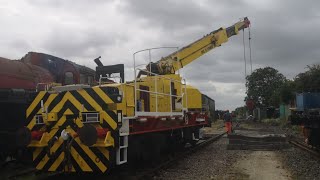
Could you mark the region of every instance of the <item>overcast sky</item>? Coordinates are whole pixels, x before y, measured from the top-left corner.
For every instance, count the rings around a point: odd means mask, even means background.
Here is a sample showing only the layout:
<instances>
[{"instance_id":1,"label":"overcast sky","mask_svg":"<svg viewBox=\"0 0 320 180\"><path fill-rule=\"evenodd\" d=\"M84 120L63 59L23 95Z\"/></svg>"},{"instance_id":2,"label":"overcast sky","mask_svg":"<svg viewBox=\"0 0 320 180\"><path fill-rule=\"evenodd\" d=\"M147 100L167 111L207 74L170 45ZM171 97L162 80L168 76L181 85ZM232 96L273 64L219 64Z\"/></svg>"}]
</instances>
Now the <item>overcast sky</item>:
<instances>
[{"instance_id":1,"label":"overcast sky","mask_svg":"<svg viewBox=\"0 0 320 180\"><path fill-rule=\"evenodd\" d=\"M144 0L79 0L75 1L59 0L0 0L0 56L11 59L19 59L30 51L46 53L71 60L94 69L96 64L92 60L101 55L102 61L105 65L124 63L126 68L126 80L133 80L133 63L132 54L136 51L146 48L164 46L176 46L181 48L208 33L221 27L230 26L246 15L251 20L252 52L253 69L269 66L276 68L288 78L293 78L297 73L305 71L306 65L320 62L320 35L320 1L314 0L233 0L226 1L210 0L177 0L173 1L165 0L158 1ZM199 88L201 92L216 100L216 109L232 109L244 105L245 89L245 81L242 32L237 36L231 37L229 42L213 50L184 68L181 72L189 84ZM248 56L249 56L248 41L248 31L244 31ZM250 73L250 66L248 61L246 72ZM161 52L163 57L171 52ZM155 61L158 56L154 55Z\"/></svg>"}]
</instances>

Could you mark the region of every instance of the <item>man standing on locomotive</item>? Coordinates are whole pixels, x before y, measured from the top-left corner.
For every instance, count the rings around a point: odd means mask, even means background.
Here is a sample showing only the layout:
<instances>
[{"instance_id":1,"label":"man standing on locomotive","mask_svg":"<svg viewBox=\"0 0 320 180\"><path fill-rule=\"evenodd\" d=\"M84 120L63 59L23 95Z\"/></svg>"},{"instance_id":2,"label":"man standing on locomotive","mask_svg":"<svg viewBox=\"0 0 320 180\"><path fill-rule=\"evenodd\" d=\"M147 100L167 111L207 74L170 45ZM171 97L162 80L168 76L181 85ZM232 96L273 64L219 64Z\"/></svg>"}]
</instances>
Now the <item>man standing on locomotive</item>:
<instances>
[{"instance_id":1,"label":"man standing on locomotive","mask_svg":"<svg viewBox=\"0 0 320 180\"><path fill-rule=\"evenodd\" d=\"M229 111L230 110L226 110L226 111L223 116L223 118L225 125L227 133L227 134L231 134L232 130L232 117Z\"/></svg>"}]
</instances>

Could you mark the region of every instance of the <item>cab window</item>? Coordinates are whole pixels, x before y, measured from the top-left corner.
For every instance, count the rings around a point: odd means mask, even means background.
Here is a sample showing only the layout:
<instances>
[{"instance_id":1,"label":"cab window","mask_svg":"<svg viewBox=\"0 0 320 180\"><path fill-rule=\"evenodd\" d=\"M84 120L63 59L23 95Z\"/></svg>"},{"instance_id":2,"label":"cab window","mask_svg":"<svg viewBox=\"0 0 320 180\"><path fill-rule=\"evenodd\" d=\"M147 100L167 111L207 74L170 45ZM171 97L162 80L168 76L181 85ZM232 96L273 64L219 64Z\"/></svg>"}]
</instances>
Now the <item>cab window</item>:
<instances>
[{"instance_id":1,"label":"cab window","mask_svg":"<svg viewBox=\"0 0 320 180\"><path fill-rule=\"evenodd\" d=\"M71 72L66 72L65 75L65 82L64 80L65 85L74 84L74 82L73 73Z\"/></svg>"},{"instance_id":2,"label":"cab window","mask_svg":"<svg viewBox=\"0 0 320 180\"><path fill-rule=\"evenodd\" d=\"M88 84L91 85L93 84L93 77L92 76L88 76Z\"/></svg>"},{"instance_id":3,"label":"cab window","mask_svg":"<svg viewBox=\"0 0 320 180\"><path fill-rule=\"evenodd\" d=\"M80 74L80 84L87 84L87 76L83 74Z\"/></svg>"}]
</instances>

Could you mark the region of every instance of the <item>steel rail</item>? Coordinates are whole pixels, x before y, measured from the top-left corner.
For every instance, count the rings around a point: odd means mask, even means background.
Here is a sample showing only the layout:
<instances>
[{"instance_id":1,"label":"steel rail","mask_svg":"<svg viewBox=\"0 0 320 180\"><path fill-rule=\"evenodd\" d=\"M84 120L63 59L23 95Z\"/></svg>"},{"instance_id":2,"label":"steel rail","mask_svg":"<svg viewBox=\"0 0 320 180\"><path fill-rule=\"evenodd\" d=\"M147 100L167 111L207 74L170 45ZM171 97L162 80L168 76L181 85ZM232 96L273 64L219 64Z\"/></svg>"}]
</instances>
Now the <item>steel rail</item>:
<instances>
[{"instance_id":1,"label":"steel rail","mask_svg":"<svg viewBox=\"0 0 320 180\"><path fill-rule=\"evenodd\" d=\"M172 165L176 162L193 153L201 149L214 142L218 140L224 135L227 133L225 132L218 135L211 137L207 139L202 142L200 142L194 146L192 146L188 148L186 148L187 150L181 153L180 153L167 161L166 161L155 167L144 171L145 172L142 172L138 175L134 176L135 179L145 179L152 178L153 174L154 175L160 170L167 168Z\"/></svg>"},{"instance_id":2,"label":"steel rail","mask_svg":"<svg viewBox=\"0 0 320 180\"><path fill-rule=\"evenodd\" d=\"M320 152L315 150L315 149L304 143L298 142L300 141L292 140L288 142L293 145L294 145L294 146L299 148L308 152L315 157L319 159L320 159Z\"/></svg>"}]
</instances>

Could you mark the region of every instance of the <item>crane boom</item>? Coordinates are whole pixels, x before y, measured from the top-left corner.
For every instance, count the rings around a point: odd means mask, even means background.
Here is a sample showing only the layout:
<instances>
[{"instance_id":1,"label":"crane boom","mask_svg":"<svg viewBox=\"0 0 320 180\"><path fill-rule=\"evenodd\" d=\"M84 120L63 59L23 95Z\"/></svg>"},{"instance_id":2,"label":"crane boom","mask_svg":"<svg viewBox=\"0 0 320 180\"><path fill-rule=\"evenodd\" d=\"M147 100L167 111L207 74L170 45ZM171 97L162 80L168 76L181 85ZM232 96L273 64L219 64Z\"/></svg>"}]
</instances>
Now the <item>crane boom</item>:
<instances>
[{"instance_id":1,"label":"crane boom","mask_svg":"<svg viewBox=\"0 0 320 180\"><path fill-rule=\"evenodd\" d=\"M217 30L211 32L203 37L192 43L184 47L154 63L148 64L146 68L149 70L151 64L151 69L152 73L163 75L168 74L175 74L176 71L182 68L198 58L216 47L220 46L224 43L227 42L230 37L238 34L238 31L242 30L250 26L250 21L246 16L244 19L227 28L220 28ZM139 75L141 75L141 71Z\"/></svg>"}]
</instances>

